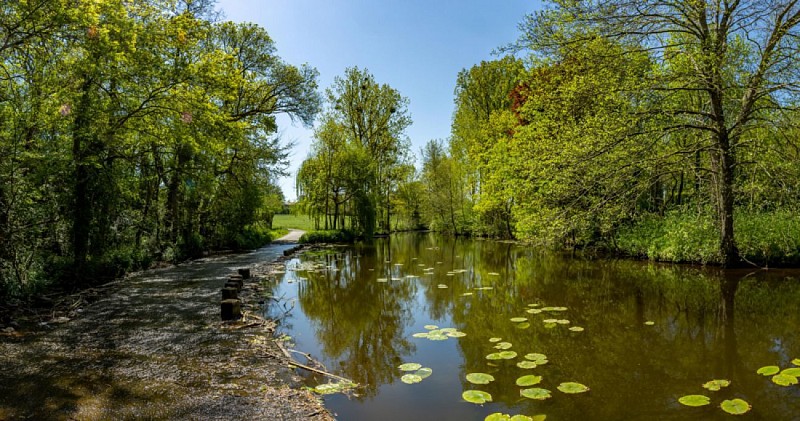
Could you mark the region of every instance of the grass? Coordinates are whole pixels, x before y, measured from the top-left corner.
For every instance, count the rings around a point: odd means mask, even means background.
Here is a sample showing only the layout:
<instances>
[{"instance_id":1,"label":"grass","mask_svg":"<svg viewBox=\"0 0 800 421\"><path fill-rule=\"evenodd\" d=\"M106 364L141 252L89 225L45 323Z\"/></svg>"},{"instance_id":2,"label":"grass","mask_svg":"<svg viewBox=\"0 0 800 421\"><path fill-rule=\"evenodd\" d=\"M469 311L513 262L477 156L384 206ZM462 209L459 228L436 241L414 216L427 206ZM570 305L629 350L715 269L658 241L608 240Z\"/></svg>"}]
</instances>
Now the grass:
<instances>
[{"instance_id":1,"label":"grass","mask_svg":"<svg viewBox=\"0 0 800 421\"><path fill-rule=\"evenodd\" d=\"M282 228L289 229L289 228L298 229L306 231L311 231L315 229L313 220L305 215L278 214L273 216L273 228L278 229Z\"/></svg>"}]
</instances>

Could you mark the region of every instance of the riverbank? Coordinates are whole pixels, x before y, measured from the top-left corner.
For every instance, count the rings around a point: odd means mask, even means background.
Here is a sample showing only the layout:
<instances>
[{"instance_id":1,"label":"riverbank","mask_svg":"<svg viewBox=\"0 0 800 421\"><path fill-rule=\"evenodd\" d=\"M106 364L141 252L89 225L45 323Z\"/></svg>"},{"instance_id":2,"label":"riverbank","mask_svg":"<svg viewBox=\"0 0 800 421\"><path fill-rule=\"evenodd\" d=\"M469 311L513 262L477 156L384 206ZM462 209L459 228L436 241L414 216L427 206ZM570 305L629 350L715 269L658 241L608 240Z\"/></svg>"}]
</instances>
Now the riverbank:
<instances>
[{"instance_id":1,"label":"riverbank","mask_svg":"<svg viewBox=\"0 0 800 421\"><path fill-rule=\"evenodd\" d=\"M0 374L0 419L88 420L97 419L235 419L332 420L316 396L299 388L301 379L289 366L290 359L273 339L274 324L257 316L263 290L271 275L283 270L283 252L293 247L285 240L249 254L206 258L173 267L148 271L107 284L93 293L91 300L78 299L61 314L29 328L14 329L0 337L0 363L4 368ZM246 318L233 323L219 321L219 290L227 276L240 267L251 267L254 276L246 281L241 294Z\"/></svg>"}]
</instances>

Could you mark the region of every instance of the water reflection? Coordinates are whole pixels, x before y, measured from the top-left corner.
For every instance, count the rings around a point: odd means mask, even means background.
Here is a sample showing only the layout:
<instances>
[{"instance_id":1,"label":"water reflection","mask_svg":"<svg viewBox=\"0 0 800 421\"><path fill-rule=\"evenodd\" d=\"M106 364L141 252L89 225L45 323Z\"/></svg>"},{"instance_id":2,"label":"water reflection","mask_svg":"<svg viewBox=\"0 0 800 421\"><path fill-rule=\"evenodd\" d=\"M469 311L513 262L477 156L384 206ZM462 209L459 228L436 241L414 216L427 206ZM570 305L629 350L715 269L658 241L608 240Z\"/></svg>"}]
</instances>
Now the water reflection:
<instances>
[{"instance_id":1,"label":"water reflection","mask_svg":"<svg viewBox=\"0 0 800 421\"><path fill-rule=\"evenodd\" d=\"M279 286L283 293L298 295L301 312L293 316L313 339L301 345L314 349L330 369L363 385L364 400L333 399L329 402L344 420L381 414L382 419L445 419L457 415L463 419L477 419L496 411L527 414L546 413L549 419L574 419L591 414L592 419L722 419L728 416L717 407L722 400L738 396L753 404L752 419L792 419L800 408L800 388L779 388L754 372L763 365L789 366L792 359L800 357L797 333L800 290L796 272L727 272L626 261L591 261L544 254L510 244L426 235L405 235L363 246L339 249L334 253L305 255L302 260L328 269L300 273L308 280ZM489 362L485 355L496 351L487 339L498 336L509 342L520 356L532 352L548 354L550 363L530 371L516 367L517 360ZM699 410L677 405L678 396L707 392L699 385L721 377L734 381L730 388L711 394L713 405ZM555 392L553 398L541 403L521 398L514 380L525 373L544 376L542 386ZM399 383L398 364L416 360L433 365L434 375L417 386ZM455 327L469 336L438 343L410 337L428 323ZM491 393L495 401L482 407L462 402L461 391L476 388ZM569 396L556 391L557 384L573 380L590 386L589 394ZM488 372L498 380L477 388L463 380L468 372ZM533 314L526 312L531 305L568 307L566 312ZM541 321L549 318L568 319L571 324L549 327ZM511 317L528 317L529 325L510 322ZM437 400L423 406L427 394L436 394ZM584 326L585 332L569 332L568 326Z\"/></svg>"}]
</instances>

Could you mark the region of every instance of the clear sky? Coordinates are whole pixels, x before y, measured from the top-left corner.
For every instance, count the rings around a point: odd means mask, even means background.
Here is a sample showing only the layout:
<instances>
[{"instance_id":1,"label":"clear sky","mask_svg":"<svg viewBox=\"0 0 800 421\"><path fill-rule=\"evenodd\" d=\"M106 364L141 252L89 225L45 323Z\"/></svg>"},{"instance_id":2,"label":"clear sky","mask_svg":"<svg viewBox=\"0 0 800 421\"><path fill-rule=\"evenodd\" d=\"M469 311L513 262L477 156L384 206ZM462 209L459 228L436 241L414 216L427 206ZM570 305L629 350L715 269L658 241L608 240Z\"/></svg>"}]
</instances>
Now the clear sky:
<instances>
[{"instance_id":1,"label":"clear sky","mask_svg":"<svg viewBox=\"0 0 800 421\"><path fill-rule=\"evenodd\" d=\"M456 76L460 70L493 58L492 51L515 40L518 36L517 25L525 15L541 7L539 0L222 0L218 0L217 7L223 11L227 20L254 22L265 28L276 43L278 55L290 64L298 65L306 63L319 70L321 91L330 86L335 76L343 75L346 68L354 66L368 69L379 83L388 84L410 99L409 110L414 124L406 131L412 143L412 152L418 155L420 149L429 139L444 139L449 137ZM294 127L287 118L279 118L280 133L284 141L294 141L296 145L291 156L290 177L279 180L287 200L295 200L294 175L308 152L313 132L298 125Z\"/></svg>"}]
</instances>

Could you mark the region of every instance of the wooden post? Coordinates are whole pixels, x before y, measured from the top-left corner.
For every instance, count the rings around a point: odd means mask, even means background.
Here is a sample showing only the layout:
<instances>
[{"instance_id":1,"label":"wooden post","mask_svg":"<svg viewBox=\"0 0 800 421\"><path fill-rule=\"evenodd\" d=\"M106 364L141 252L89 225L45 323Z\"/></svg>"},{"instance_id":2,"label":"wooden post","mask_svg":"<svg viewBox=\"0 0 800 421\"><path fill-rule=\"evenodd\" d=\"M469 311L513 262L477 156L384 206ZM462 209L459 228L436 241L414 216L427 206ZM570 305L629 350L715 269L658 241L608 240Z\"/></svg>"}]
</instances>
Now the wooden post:
<instances>
[{"instance_id":1,"label":"wooden post","mask_svg":"<svg viewBox=\"0 0 800 421\"><path fill-rule=\"evenodd\" d=\"M237 271L240 276L244 279L249 279L251 276L250 269L248 268L239 268Z\"/></svg>"},{"instance_id":2,"label":"wooden post","mask_svg":"<svg viewBox=\"0 0 800 421\"><path fill-rule=\"evenodd\" d=\"M238 292L237 288L230 287L226 287L221 290L223 300L234 299L238 299Z\"/></svg>"},{"instance_id":3,"label":"wooden post","mask_svg":"<svg viewBox=\"0 0 800 421\"><path fill-rule=\"evenodd\" d=\"M234 281L227 281L224 286L224 288L232 288L238 291L241 290L241 286L238 282Z\"/></svg>"},{"instance_id":4,"label":"wooden post","mask_svg":"<svg viewBox=\"0 0 800 421\"><path fill-rule=\"evenodd\" d=\"M236 320L241 318L241 302L237 299L228 299L220 301L221 307L221 316L222 320Z\"/></svg>"}]
</instances>

